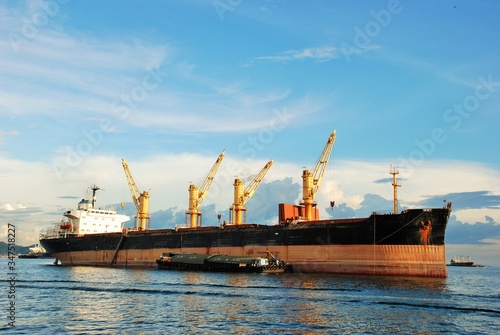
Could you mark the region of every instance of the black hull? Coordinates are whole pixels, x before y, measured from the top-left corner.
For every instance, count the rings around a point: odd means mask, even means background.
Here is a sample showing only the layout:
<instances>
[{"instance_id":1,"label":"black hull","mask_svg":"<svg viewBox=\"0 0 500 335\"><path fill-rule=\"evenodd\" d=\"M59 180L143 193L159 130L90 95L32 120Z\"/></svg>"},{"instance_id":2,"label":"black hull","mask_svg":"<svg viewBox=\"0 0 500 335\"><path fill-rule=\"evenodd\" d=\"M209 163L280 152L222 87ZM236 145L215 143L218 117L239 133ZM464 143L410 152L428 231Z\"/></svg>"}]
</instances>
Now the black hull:
<instances>
[{"instance_id":1,"label":"black hull","mask_svg":"<svg viewBox=\"0 0 500 335\"><path fill-rule=\"evenodd\" d=\"M475 263L471 262L463 262L461 263L452 263L448 264L448 266L452 266L465 267L471 267L475 266L473 264Z\"/></svg>"}]
</instances>

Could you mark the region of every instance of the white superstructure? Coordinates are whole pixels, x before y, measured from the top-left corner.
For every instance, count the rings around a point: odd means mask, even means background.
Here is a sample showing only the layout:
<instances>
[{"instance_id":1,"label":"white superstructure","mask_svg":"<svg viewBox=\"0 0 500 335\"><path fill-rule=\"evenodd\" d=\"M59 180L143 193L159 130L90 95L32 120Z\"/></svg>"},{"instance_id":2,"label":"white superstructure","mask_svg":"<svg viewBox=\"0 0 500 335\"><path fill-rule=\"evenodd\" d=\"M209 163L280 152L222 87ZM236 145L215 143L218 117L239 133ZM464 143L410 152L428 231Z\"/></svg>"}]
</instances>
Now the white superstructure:
<instances>
[{"instance_id":1,"label":"white superstructure","mask_svg":"<svg viewBox=\"0 0 500 335\"><path fill-rule=\"evenodd\" d=\"M53 223L52 228L40 237L48 238L53 237L63 237L69 234L74 235L83 235L104 233L121 232L124 228L124 222L130 220L129 216L118 214L112 209L95 209L96 197L96 191L100 189L96 186L92 187L93 193L92 201L83 199L78 203L78 208L65 211L63 220L57 223Z\"/></svg>"},{"instance_id":2,"label":"white superstructure","mask_svg":"<svg viewBox=\"0 0 500 335\"><path fill-rule=\"evenodd\" d=\"M30 247L29 249L29 253L30 255L35 254L33 255L42 254L46 253L46 251L40 244L36 244L34 247Z\"/></svg>"}]
</instances>

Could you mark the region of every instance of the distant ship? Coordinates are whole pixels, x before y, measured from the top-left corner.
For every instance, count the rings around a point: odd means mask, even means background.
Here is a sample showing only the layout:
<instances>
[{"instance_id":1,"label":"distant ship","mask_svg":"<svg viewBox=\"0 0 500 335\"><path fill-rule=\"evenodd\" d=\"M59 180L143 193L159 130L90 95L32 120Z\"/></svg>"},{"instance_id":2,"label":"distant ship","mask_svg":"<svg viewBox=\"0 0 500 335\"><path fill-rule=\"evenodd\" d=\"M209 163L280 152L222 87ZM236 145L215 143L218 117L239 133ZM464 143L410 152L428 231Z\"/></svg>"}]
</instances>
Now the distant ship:
<instances>
[{"instance_id":1,"label":"distant ship","mask_svg":"<svg viewBox=\"0 0 500 335\"><path fill-rule=\"evenodd\" d=\"M46 251L41 245L37 244L34 246L29 248L29 250L28 254L20 254L19 253L18 258L50 258L51 256L50 254L46 252Z\"/></svg>"},{"instance_id":2,"label":"distant ship","mask_svg":"<svg viewBox=\"0 0 500 335\"><path fill-rule=\"evenodd\" d=\"M457 266L468 267L472 267L474 266L474 262L471 257L472 256L465 256L467 257L461 256L456 256L450 260L450 262L449 266Z\"/></svg>"},{"instance_id":3,"label":"distant ship","mask_svg":"<svg viewBox=\"0 0 500 335\"><path fill-rule=\"evenodd\" d=\"M149 229L148 191L140 192L124 160L122 162L137 212L135 228L127 229L123 225L129 218L112 210L99 210L95 208L97 187L93 188L92 201L81 200L77 210L71 210L64 213L65 220L41 236L40 242L63 266L85 265L96 266L156 268L158 256L168 253L179 253L257 257L269 251L279 259L292 266L294 273L318 273L446 277L445 234L447 224L451 211L451 202L443 208L397 210L396 190L399 185L396 179L397 169L392 169L394 192L394 212L386 214L374 212L368 217L320 220L315 195L318 190L335 138L335 130L330 136L320 157L312 171L303 170L303 197L300 204L279 204L277 225L246 223L242 215L247 212L244 205L254 192L273 162L269 162L245 189L241 180L235 179L234 203L231 207L231 220L216 226L201 226L201 212L198 207L206 193L223 157L223 151L200 188L192 184L189 188L189 209L186 213L186 226L170 229Z\"/></svg>"}]
</instances>

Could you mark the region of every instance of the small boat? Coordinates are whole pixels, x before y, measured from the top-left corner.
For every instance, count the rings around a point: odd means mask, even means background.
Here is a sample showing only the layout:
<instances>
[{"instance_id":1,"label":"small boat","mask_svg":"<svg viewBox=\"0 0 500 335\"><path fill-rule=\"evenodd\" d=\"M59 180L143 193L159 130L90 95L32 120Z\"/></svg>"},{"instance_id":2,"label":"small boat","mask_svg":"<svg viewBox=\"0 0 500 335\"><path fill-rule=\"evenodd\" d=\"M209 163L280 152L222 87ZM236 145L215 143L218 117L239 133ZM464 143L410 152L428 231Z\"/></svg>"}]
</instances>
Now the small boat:
<instances>
[{"instance_id":1,"label":"small boat","mask_svg":"<svg viewBox=\"0 0 500 335\"><path fill-rule=\"evenodd\" d=\"M168 270L192 270L222 272L250 272L275 273L292 272L292 266L277 259L268 251L268 257L234 256L215 254L180 253L174 252L165 253L156 261L159 269Z\"/></svg>"},{"instance_id":2,"label":"small boat","mask_svg":"<svg viewBox=\"0 0 500 335\"><path fill-rule=\"evenodd\" d=\"M34 246L29 248L29 250L28 254L20 254L19 253L18 258L51 258L51 255L48 253L46 251L41 245L37 244Z\"/></svg>"},{"instance_id":3,"label":"small boat","mask_svg":"<svg viewBox=\"0 0 500 335\"><path fill-rule=\"evenodd\" d=\"M463 256L456 256L450 260L450 264L447 265L452 266L458 266L469 267L473 267L474 263L474 262L470 256L465 257Z\"/></svg>"}]
</instances>

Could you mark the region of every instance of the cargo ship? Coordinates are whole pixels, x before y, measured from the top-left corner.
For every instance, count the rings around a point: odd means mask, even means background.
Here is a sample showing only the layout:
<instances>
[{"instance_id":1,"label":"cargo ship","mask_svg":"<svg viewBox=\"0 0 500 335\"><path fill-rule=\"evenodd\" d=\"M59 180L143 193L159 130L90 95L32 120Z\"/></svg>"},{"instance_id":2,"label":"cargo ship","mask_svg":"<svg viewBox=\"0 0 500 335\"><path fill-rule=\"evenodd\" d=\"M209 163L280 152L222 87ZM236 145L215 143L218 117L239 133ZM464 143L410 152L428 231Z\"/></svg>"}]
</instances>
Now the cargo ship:
<instances>
[{"instance_id":1,"label":"cargo ship","mask_svg":"<svg viewBox=\"0 0 500 335\"><path fill-rule=\"evenodd\" d=\"M472 267L474 266L474 262L470 256L465 257L463 256L456 256L450 260L450 264L447 265L452 266L457 266L468 267Z\"/></svg>"},{"instance_id":2,"label":"cargo ship","mask_svg":"<svg viewBox=\"0 0 500 335\"><path fill-rule=\"evenodd\" d=\"M420 209L407 209L398 213L396 168L391 168L394 191L394 212L384 214L373 212L369 217L320 220L314 197L320 184L335 138L334 130L313 170L303 170L303 197L300 204L278 204L278 224L266 225L245 222L243 215L247 209L243 206L255 191L273 162L268 162L247 187L236 177L234 184L234 202L231 208L231 219L216 226L202 226L199 207L223 158L223 151L200 187L189 185L189 208L186 212L186 225L170 229L149 229L148 192L140 192L124 159L122 162L133 199L137 207L135 227L131 229L124 228L123 223L129 218L112 210L98 210L94 209L97 187L93 188L93 201L82 200L77 209L65 212L65 221L40 236L40 243L61 265L74 266L84 265L94 266L156 268L158 256L168 253L219 254L234 256L260 257L270 252L281 260L292 266L294 273L317 273L437 277L446 278L445 233L451 209L451 202L442 208Z\"/></svg>"}]
</instances>

